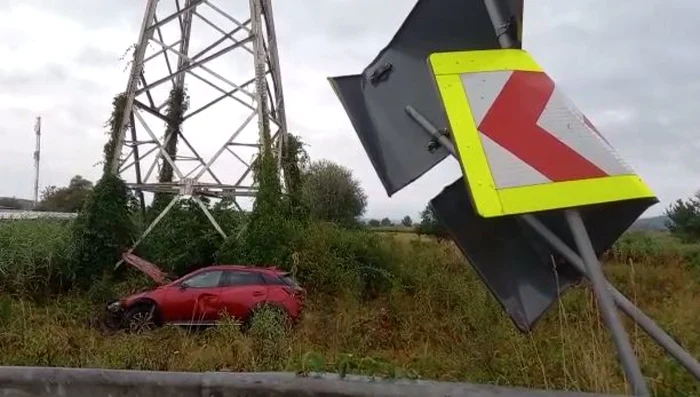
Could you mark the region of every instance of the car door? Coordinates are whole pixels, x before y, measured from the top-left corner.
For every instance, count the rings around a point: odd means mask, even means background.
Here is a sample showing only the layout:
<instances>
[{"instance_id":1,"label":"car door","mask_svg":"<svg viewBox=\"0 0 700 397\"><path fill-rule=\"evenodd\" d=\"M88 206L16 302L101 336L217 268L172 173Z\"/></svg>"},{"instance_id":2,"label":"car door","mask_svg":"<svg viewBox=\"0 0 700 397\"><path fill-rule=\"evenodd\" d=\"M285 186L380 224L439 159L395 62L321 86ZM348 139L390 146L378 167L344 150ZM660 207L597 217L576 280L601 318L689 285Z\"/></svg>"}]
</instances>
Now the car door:
<instances>
[{"instance_id":1,"label":"car door","mask_svg":"<svg viewBox=\"0 0 700 397\"><path fill-rule=\"evenodd\" d=\"M221 284L220 300L222 308L230 315L240 320L245 319L254 307L261 303L265 302L267 298L267 288L262 278L259 273L240 270L225 270L222 275Z\"/></svg>"},{"instance_id":2,"label":"car door","mask_svg":"<svg viewBox=\"0 0 700 397\"><path fill-rule=\"evenodd\" d=\"M194 274L173 285L167 295L166 303L161 310L166 321L172 323L181 323L194 324L209 323L215 321L220 307L220 290L219 286L222 274L222 270L205 270Z\"/></svg>"}]
</instances>

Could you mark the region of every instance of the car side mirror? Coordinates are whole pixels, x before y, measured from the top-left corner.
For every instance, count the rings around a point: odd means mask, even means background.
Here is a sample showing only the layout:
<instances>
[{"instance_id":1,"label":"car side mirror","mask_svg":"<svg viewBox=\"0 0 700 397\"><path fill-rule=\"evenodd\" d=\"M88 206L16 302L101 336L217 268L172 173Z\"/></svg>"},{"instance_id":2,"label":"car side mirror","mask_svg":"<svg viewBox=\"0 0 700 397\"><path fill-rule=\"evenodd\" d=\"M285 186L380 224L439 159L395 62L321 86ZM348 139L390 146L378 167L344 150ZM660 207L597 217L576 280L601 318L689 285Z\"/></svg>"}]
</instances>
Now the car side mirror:
<instances>
[{"instance_id":1,"label":"car side mirror","mask_svg":"<svg viewBox=\"0 0 700 397\"><path fill-rule=\"evenodd\" d=\"M185 290L189 287L187 283L184 282L180 284L179 287L180 290Z\"/></svg>"}]
</instances>

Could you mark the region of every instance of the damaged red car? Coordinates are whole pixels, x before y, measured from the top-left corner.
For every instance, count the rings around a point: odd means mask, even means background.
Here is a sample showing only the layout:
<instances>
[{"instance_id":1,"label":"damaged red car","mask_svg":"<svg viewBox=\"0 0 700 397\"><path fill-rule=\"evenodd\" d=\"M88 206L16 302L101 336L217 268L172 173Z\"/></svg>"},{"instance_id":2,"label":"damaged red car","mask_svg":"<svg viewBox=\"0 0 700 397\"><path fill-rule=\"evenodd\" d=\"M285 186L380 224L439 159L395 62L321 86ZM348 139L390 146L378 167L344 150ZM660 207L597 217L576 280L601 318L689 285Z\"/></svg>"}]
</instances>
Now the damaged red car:
<instances>
[{"instance_id":1,"label":"damaged red car","mask_svg":"<svg viewBox=\"0 0 700 397\"><path fill-rule=\"evenodd\" d=\"M269 306L280 311L291 322L297 321L303 309L305 294L305 290L299 286L290 273L275 267L256 267L233 265L219 265L202 268L173 281L169 281L167 275L155 265L131 254L124 254L123 260L147 275L159 285L154 289L128 296L108 303L107 308L111 318L122 327L134 330L142 330L165 324L196 326L213 325L225 313L246 324L256 310L264 306Z\"/></svg>"}]
</instances>

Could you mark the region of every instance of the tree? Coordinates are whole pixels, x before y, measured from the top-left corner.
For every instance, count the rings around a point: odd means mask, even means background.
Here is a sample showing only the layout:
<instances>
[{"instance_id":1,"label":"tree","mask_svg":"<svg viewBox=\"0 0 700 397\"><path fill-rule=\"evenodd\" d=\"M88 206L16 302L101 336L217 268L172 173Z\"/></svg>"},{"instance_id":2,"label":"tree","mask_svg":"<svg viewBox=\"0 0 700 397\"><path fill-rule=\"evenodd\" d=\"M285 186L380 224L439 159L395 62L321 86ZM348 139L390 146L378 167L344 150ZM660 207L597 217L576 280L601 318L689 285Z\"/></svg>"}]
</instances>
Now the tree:
<instances>
[{"instance_id":1,"label":"tree","mask_svg":"<svg viewBox=\"0 0 700 397\"><path fill-rule=\"evenodd\" d=\"M389 226L393 226L393 224L389 218L383 218L381 221L381 226L387 227Z\"/></svg>"},{"instance_id":2,"label":"tree","mask_svg":"<svg viewBox=\"0 0 700 397\"><path fill-rule=\"evenodd\" d=\"M666 210L666 214L669 219L667 226L670 232L687 242L700 240L700 190L691 198L684 200L679 199Z\"/></svg>"},{"instance_id":3,"label":"tree","mask_svg":"<svg viewBox=\"0 0 700 397\"><path fill-rule=\"evenodd\" d=\"M404 217L401 222L403 226L407 227L411 227L413 225L413 221L410 216L409 217L408 215Z\"/></svg>"},{"instance_id":4,"label":"tree","mask_svg":"<svg viewBox=\"0 0 700 397\"><path fill-rule=\"evenodd\" d=\"M314 219L336 223L342 225L351 225L356 223L358 218L364 213L367 205L367 197L359 181L354 178L350 169L327 160L320 160L310 164L304 173L302 192L303 199L311 214Z\"/></svg>"},{"instance_id":5,"label":"tree","mask_svg":"<svg viewBox=\"0 0 700 397\"><path fill-rule=\"evenodd\" d=\"M417 229L420 236L421 235L425 235L437 237L438 241L449 237L447 232L439 222L435 213L430 205L427 205L425 209L420 213L421 221Z\"/></svg>"},{"instance_id":6,"label":"tree","mask_svg":"<svg viewBox=\"0 0 700 397\"><path fill-rule=\"evenodd\" d=\"M381 224L379 220L375 219L371 219L370 221L369 219L368 225L372 227L379 227Z\"/></svg>"},{"instance_id":7,"label":"tree","mask_svg":"<svg viewBox=\"0 0 700 397\"><path fill-rule=\"evenodd\" d=\"M42 197L37 210L45 211L68 212L74 213L79 211L83 206L86 200L93 188L93 183L80 175L76 175L70 181L68 186L59 188L55 186L48 186L42 192Z\"/></svg>"}]
</instances>

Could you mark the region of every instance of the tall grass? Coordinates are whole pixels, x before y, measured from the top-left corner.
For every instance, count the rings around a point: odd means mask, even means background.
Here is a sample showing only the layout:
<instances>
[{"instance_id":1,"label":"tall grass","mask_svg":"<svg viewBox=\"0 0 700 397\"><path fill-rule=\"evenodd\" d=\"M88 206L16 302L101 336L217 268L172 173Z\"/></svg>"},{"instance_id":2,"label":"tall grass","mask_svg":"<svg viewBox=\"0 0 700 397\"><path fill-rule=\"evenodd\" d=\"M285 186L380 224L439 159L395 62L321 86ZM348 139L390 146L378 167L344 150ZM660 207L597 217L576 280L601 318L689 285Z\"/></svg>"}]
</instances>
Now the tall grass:
<instances>
[{"instance_id":1,"label":"tall grass","mask_svg":"<svg viewBox=\"0 0 700 397\"><path fill-rule=\"evenodd\" d=\"M70 250L70 238L71 222L60 220L18 220L16 221L0 222L0 292L21 295L27 297L42 297L60 291L71 283L74 275L74 270L69 260Z\"/></svg>"},{"instance_id":2,"label":"tall grass","mask_svg":"<svg viewBox=\"0 0 700 397\"><path fill-rule=\"evenodd\" d=\"M0 297L0 365L36 365L194 371L329 371L391 377L423 378L531 387L617 393L628 393L609 335L597 312L594 297L585 285L572 289L530 335L520 335L454 246L407 234L376 234L338 229L328 225L313 225L307 232L307 240L295 248L292 267L309 291L309 303L300 325L290 330L283 329L269 312L256 318L249 332L243 333L234 319L225 319L220 326L197 333L169 326L149 334L133 335L105 332L95 320L103 305L94 306L85 295L62 295L50 303L38 304L19 298ZM645 255L642 240L623 241L611 252L604 270L615 284L695 355L700 357L700 280L684 256L665 256L652 247ZM627 326L651 388L656 396L700 395L697 383L671 360L628 320ZM120 294L133 289L132 279L116 286L95 287L96 292Z\"/></svg>"}]
</instances>

